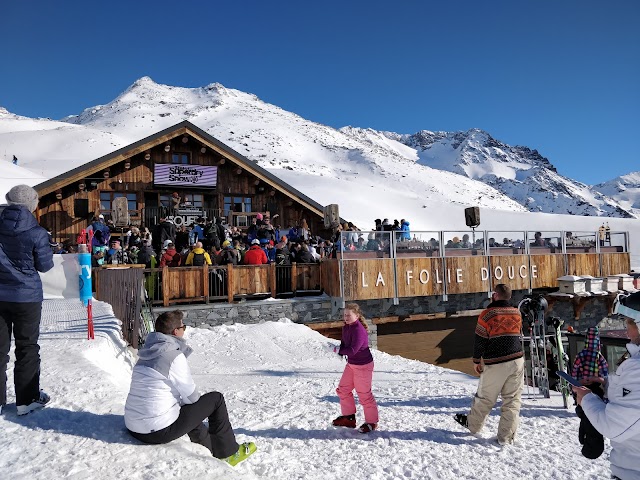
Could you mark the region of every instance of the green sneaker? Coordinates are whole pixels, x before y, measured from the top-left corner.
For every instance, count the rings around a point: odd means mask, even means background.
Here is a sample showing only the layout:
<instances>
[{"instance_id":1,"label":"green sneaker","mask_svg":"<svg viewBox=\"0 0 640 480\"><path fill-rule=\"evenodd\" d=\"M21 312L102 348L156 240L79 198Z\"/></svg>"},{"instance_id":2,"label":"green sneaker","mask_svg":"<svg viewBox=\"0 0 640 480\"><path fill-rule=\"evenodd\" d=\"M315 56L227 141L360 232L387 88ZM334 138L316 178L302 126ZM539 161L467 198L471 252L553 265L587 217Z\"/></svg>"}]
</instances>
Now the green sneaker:
<instances>
[{"instance_id":1,"label":"green sneaker","mask_svg":"<svg viewBox=\"0 0 640 480\"><path fill-rule=\"evenodd\" d=\"M238 451L234 454L222 460L234 466L246 459L251 455L257 450L257 446L252 442L247 442L240 445Z\"/></svg>"}]
</instances>

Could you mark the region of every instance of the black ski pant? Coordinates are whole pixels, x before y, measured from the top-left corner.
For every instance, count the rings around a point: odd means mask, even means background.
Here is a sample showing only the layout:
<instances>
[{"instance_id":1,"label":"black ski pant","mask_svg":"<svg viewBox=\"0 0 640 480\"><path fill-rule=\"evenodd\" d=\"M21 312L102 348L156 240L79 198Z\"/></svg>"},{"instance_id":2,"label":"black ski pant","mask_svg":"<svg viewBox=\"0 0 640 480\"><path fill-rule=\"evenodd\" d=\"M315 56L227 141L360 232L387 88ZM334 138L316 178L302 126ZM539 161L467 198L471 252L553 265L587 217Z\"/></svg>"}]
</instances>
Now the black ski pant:
<instances>
[{"instance_id":1,"label":"black ski pant","mask_svg":"<svg viewBox=\"0 0 640 480\"><path fill-rule=\"evenodd\" d=\"M211 392L201 396L195 403L181 406L179 416L173 424L161 430L145 434L129 431L133 437L145 443L154 444L162 444L170 442L188 433L191 442L200 444L208 448L215 458L226 458L237 452L239 447L229 420L226 406L223 395L218 392ZM201 422L208 417L208 428Z\"/></svg>"},{"instance_id":2,"label":"black ski pant","mask_svg":"<svg viewBox=\"0 0 640 480\"><path fill-rule=\"evenodd\" d=\"M5 405L7 400L6 394L7 370L12 333L15 340L15 352L14 381L16 400L16 405L29 405L39 397L40 362L39 347L38 343L42 306L41 302L24 303L12 302L0 302L0 405Z\"/></svg>"},{"instance_id":3,"label":"black ski pant","mask_svg":"<svg viewBox=\"0 0 640 480\"><path fill-rule=\"evenodd\" d=\"M580 418L579 433L579 440L582 445L582 449L581 452L584 457L591 459L596 459L604 452L604 436L594 428L584 412L581 406L576 406L576 415ZM602 399L604 395L601 385L596 383L585 386Z\"/></svg>"}]
</instances>

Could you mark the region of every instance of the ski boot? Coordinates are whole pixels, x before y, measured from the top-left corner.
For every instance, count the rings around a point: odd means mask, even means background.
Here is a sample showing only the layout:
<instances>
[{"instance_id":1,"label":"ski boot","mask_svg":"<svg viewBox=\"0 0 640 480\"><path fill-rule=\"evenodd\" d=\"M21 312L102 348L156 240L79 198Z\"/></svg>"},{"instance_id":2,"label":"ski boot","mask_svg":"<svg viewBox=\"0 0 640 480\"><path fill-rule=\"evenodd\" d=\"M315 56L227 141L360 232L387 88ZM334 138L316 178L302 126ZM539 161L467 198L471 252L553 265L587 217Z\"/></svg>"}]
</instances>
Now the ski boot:
<instances>
[{"instance_id":1,"label":"ski boot","mask_svg":"<svg viewBox=\"0 0 640 480\"><path fill-rule=\"evenodd\" d=\"M254 442L247 442L240 445L238 451L234 454L221 460L226 462L232 466L235 466L239 463L246 459L256 451L257 447Z\"/></svg>"},{"instance_id":2,"label":"ski boot","mask_svg":"<svg viewBox=\"0 0 640 480\"><path fill-rule=\"evenodd\" d=\"M350 415L342 415L333 420L332 425L334 426L352 428L356 428L356 424L355 413Z\"/></svg>"},{"instance_id":3,"label":"ski boot","mask_svg":"<svg viewBox=\"0 0 640 480\"><path fill-rule=\"evenodd\" d=\"M50 396L46 393L44 391L40 390L38 398L33 400L31 404L25 405L17 405L17 415L20 416L25 415L33 411L44 407L48 403L51 401Z\"/></svg>"},{"instance_id":4,"label":"ski boot","mask_svg":"<svg viewBox=\"0 0 640 480\"><path fill-rule=\"evenodd\" d=\"M369 433L377 429L377 423L364 423L363 425L359 427L358 431L361 433Z\"/></svg>"},{"instance_id":5,"label":"ski boot","mask_svg":"<svg viewBox=\"0 0 640 480\"><path fill-rule=\"evenodd\" d=\"M460 424L462 426L468 429L469 428L468 423L468 419L466 414L455 414L454 418L456 422Z\"/></svg>"}]
</instances>

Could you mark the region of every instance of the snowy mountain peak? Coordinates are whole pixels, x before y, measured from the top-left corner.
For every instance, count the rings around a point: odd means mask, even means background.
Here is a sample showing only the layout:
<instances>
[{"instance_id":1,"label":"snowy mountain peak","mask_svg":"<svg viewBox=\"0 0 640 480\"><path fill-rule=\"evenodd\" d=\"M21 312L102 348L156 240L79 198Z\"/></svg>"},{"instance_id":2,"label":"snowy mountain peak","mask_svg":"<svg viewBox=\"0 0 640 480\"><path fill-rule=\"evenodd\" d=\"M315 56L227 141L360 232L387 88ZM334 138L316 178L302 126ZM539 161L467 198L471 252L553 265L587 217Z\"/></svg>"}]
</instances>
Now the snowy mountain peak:
<instances>
[{"instance_id":1,"label":"snowy mountain peak","mask_svg":"<svg viewBox=\"0 0 640 480\"><path fill-rule=\"evenodd\" d=\"M185 120L189 121L323 204L339 203L344 191L359 190L364 186L376 195L392 191L409 199L422 209L435 202L464 206L475 205L491 209L606 216L631 216L628 203L621 203L593 188L559 175L549 161L535 150L521 146L510 146L478 128L454 132L422 130L413 134L402 134L348 126L339 130L313 122L261 100L252 94L228 88L215 82L202 87L190 88L160 84L144 75L109 103L88 108L78 115L66 118L59 122L25 119L0 109L0 141L11 148L7 151L20 157L21 165L49 178ZM345 212L345 218L361 221L362 212ZM393 213L381 213L376 216L393 216ZM36 144L42 146L42 151L33 148Z\"/></svg>"},{"instance_id":2,"label":"snowy mountain peak","mask_svg":"<svg viewBox=\"0 0 640 480\"><path fill-rule=\"evenodd\" d=\"M494 138L484 130L473 128L466 131L448 132L423 130L409 135L390 132L376 132L351 128L343 130L344 133L360 138L365 136L371 139L382 133L388 139L404 144L416 152L418 164L440 170L448 171L483 182L532 211L586 215L631 217L637 214L628 202L622 203L594 188L559 175L555 167L536 150L523 146L511 146Z\"/></svg>"},{"instance_id":3,"label":"snowy mountain peak","mask_svg":"<svg viewBox=\"0 0 640 480\"><path fill-rule=\"evenodd\" d=\"M130 89L138 87L146 87L158 85L158 84L151 79L151 77L147 76L143 76L136 80L129 88Z\"/></svg>"},{"instance_id":4,"label":"snowy mountain peak","mask_svg":"<svg viewBox=\"0 0 640 480\"><path fill-rule=\"evenodd\" d=\"M616 178L606 182L597 185L594 187L604 194L617 199L622 207L632 212L635 216L640 218L640 171L636 171Z\"/></svg>"}]
</instances>

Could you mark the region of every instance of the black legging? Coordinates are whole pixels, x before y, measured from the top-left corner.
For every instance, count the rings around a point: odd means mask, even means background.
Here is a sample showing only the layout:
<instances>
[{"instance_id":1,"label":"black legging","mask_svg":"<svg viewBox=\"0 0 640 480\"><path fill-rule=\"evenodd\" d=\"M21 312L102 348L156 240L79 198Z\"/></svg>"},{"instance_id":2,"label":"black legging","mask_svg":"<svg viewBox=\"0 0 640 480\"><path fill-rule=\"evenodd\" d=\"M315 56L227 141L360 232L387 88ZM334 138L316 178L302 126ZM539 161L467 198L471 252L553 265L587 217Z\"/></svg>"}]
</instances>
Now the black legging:
<instances>
[{"instance_id":1,"label":"black legging","mask_svg":"<svg viewBox=\"0 0 640 480\"><path fill-rule=\"evenodd\" d=\"M162 444L170 442L188 433L191 441L207 447L215 458L226 458L237 452L239 447L232 429L223 395L218 392L211 392L201 396L198 401L181 407L179 416L173 424L161 430L145 434L129 431L133 437L145 443L154 444ZM209 421L208 430L202 422L207 417Z\"/></svg>"}]
</instances>

